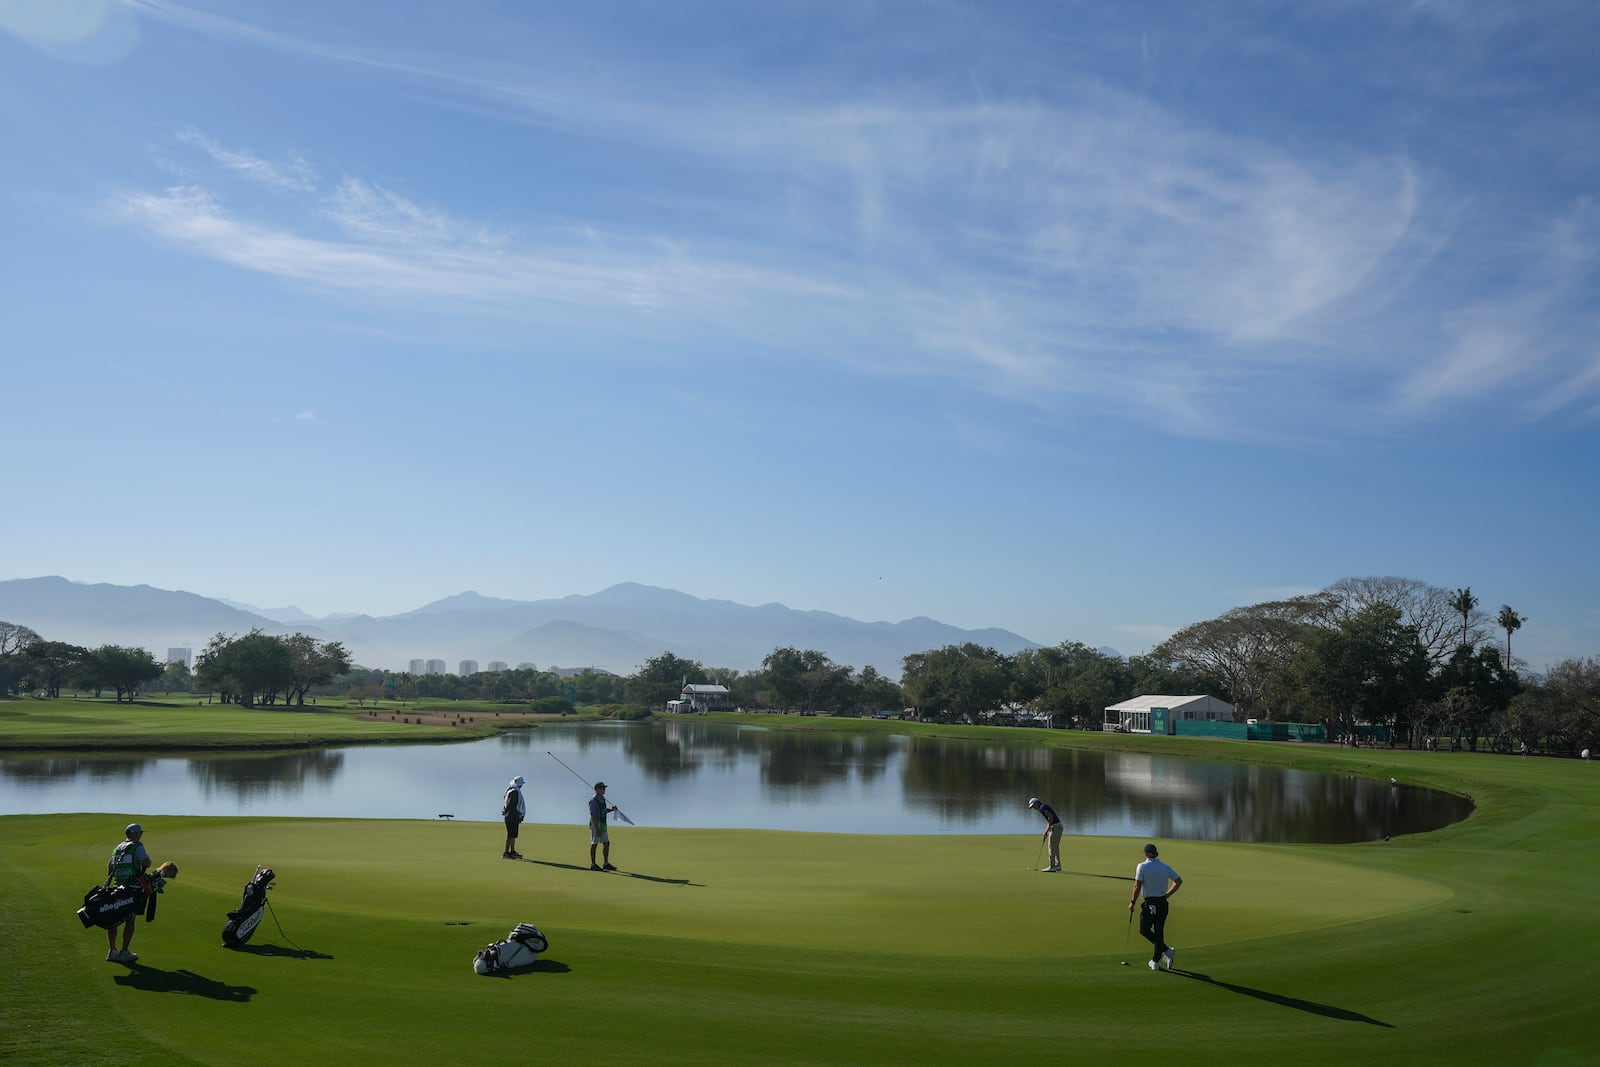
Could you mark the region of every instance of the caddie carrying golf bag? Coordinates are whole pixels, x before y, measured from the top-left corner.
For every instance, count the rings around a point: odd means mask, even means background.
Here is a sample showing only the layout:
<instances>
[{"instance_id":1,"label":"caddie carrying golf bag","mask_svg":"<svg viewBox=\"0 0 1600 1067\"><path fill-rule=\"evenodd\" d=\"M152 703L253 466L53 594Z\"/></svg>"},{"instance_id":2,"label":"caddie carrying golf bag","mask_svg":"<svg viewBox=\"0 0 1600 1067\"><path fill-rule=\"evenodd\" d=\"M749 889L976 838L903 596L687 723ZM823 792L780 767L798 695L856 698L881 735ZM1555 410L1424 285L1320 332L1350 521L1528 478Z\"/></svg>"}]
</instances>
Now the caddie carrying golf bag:
<instances>
[{"instance_id":1,"label":"caddie carrying golf bag","mask_svg":"<svg viewBox=\"0 0 1600 1067\"><path fill-rule=\"evenodd\" d=\"M232 947L247 943L265 913L267 905L267 891L272 887L275 875L272 869L258 866L252 878L244 888L240 907L228 912L228 921L222 931L222 940L225 945Z\"/></svg>"},{"instance_id":2,"label":"caddie carrying golf bag","mask_svg":"<svg viewBox=\"0 0 1600 1067\"><path fill-rule=\"evenodd\" d=\"M167 881L177 877L178 869L176 864L169 861L160 865L153 872L121 885L102 884L91 889L83 896L83 906L76 912L84 928L97 927L111 929L143 912L147 922L155 919L157 895L164 892Z\"/></svg>"},{"instance_id":3,"label":"caddie carrying golf bag","mask_svg":"<svg viewBox=\"0 0 1600 1067\"><path fill-rule=\"evenodd\" d=\"M473 965L475 973L482 975L527 966L537 961L539 954L548 948L548 942L544 935L532 924L522 923L513 929L505 940L493 943L477 953Z\"/></svg>"}]
</instances>

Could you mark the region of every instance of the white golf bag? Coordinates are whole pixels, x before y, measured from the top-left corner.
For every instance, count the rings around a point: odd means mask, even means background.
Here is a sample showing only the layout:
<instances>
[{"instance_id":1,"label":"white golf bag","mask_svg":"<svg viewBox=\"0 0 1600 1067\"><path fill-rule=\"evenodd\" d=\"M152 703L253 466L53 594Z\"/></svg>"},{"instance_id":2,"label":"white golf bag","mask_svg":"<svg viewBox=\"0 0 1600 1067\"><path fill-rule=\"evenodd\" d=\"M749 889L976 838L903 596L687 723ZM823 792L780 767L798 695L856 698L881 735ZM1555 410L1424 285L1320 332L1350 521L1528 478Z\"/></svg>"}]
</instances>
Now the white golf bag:
<instances>
[{"instance_id":1,"label":"white golf bag","mask_svg":"<svg viewBox=\"0 0 1600 1067\"><path fill-rule=\"evenodd\" d=\"M473 965L475 973L482 975L527 966L537 961L539 954L547 949L548 943L544 935L533 924L521 923L509 933L507 939L490 944L476 954Z\"/></svg>"}]
</instances>

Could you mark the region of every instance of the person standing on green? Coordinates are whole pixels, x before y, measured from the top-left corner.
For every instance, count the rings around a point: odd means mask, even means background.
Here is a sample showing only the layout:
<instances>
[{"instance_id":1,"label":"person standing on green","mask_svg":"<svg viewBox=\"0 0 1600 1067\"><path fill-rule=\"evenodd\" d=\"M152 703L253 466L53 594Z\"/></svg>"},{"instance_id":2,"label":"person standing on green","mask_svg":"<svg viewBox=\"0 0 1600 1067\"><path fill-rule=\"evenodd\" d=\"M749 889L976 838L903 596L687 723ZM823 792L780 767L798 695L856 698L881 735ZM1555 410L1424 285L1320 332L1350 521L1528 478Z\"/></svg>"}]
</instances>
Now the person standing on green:
<instances>
[{"instance_id":1,"label":"person standing on green","mask_svg":"<svg viewBox=\"0 0 1600 1067\"><path fill-rule=\"evenodd\" d=\"M1168 901L1183 884L1183 880L1174 869L1160 859L1157 847L1151 842L1143 847L1145 859L1136 867L1135 884L1129 906L1130 914L1138 903L1142 893L1144 901L1140 916L1140 935L1153 943L1153 955L1148 964L1150 971L1158 970L1163 960L1168 971L1173 969L1176 950L1165 943L1164 933L1168 912Z\"/></svg>"},{"instance_id":2,"label":"person standing on green","mask_svg":"<svg viewBox=\"0 0 1600 1067\"><path fill-rule=\"evenodd\" d=\"M519 775L511 779L503 795L502 814L506 831L506 837L503 858L510 859L520 859L525 858L515 849L520 825L525 820L526 808L522 788L525 784L525 778Z\"/></svg>"},{"instance_id":3,"label":"person standing on green","mask_svg":"<svg viewBox=\"0 0 1600 1067\"><path fill-rule=\"evenodd\" d=\"M602 780L594 784L595 795L589 800L589 825L591 836L590 856L591 860L590 870L613 871L617 869L610 862L609 857L610 845L606 817L611 812L617 810L615 805L608 805L605 795L606 785ZM602 859L603 865L596 862L596 846L603 847Z\"/></svg>"},{"instance_id":4,"label":"person standing on green","mask_svg":"<svg viewBox=\"0 0 1600 1067\"><path fill-rule=\"evenodd\" d=\"M152 861L142 842L142 827L137 823L130 823L125 830L125 840L117 846L107 864L108 881L121 886L143 881ZM137 908L122 925L122 943L119 951L116 942L116 927L107 927L108 945L107 961L129 963L136 961L139 957L129 949L139 912Z\"/></svg>"}]
</instances>

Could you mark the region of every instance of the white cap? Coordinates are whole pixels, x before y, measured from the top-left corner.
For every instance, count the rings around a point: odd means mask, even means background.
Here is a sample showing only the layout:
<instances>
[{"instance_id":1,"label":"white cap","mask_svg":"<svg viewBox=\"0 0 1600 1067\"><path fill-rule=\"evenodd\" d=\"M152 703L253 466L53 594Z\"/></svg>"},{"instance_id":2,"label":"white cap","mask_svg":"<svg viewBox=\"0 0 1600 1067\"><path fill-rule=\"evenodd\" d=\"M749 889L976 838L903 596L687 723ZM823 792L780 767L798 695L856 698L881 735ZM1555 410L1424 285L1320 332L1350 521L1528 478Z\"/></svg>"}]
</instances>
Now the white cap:
<instances>
[{"instance_id":1,"label":"white cap","mask_svg":"<svg viewBox=\"0 0 1600 1067\"><path fill-rule=\"evenodd\" d=\"M1029 798L1027 808L1031 809L1041 803L1037 797Z\"/></svg>"},{"instance_id":2,"label":"white cap","mask_svg":"<svg viewBox=\"0 0 1600 1067\"><path fill-rule=\"evenodd\" d=\"M523 776L519 775L511 779L511 784L519 789L524 785L526 780Z\"/></svg>"}]
</instances>

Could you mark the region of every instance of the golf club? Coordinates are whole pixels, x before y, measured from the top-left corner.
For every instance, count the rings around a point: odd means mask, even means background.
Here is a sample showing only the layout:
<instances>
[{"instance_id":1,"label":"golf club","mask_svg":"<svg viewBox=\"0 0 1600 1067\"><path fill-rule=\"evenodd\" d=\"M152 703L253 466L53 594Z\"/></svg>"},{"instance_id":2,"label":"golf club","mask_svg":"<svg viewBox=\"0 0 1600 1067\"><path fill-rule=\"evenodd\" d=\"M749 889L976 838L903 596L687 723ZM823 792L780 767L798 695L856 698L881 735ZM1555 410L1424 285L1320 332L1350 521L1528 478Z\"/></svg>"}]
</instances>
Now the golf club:
<instances>
[{"instance_id":1,"label":"golf club","mask_svg":"<svg viewBox=\"0 0 1600 1067\"><path fill-rule=\"evenodd\" d=\"M1038 855L1037 853L1035 864L1028 870L1039 871L1038 863L1041 861L1044 842L1041 838Z\"/></svg>"},{"instance_id":2,"label":"golf club","mask_svg":"<svg viewBox=\"0 0 1600 1067\"><path fill-rule=\"evenodd\" d=\"M1133 912L1130 908L1128 915L1128 921L1125 936L1124 957L1120 964L1123 966L1129 966L1126 956L1131 936L1131 927L1133 916Z\"/></svg>"}]
</instances>

